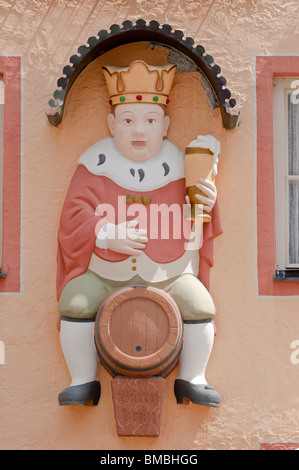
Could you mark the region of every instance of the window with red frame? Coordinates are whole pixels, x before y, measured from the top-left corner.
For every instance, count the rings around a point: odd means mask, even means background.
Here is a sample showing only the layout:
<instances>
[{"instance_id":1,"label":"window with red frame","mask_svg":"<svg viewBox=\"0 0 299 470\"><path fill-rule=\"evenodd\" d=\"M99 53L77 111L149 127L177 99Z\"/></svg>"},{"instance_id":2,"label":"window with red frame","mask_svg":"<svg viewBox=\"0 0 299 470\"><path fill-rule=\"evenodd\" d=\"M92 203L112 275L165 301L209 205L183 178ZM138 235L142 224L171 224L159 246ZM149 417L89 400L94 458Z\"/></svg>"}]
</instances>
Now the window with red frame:
<instances>
[{"instance_id":1,"label":"window with red frame","mask_svg":"<svg viewBox=\"0 0 299 470\"><path fill-rule=\"evenodd\" d=\"M299 264L298 241L299 229L298 220L299 188L299 135L298 131L299 117L299 104L297 104L296 85L299 75L299 56L257 56L255 61L256 69L256 160L257 176L256 180L257 188L257 260L258 294L269 296L275 295L282 296L290 296L299 295Z\"/></svg>"},{"instance_id":2,"label":"window with red frame","mask_svg":"<svg viewBox=\"0 0 299 470\"><path fill-rule=\"evenodd\" d=\"M1 206L0 213L0 241L1 253L0 257L1 261L0 272L0 293L17 293L21 292L21 97L21 74L22 64L21 57L17 56L0 56L0 75L1 79L0 118L0 202Z\"/></svg>"}]
</instances>

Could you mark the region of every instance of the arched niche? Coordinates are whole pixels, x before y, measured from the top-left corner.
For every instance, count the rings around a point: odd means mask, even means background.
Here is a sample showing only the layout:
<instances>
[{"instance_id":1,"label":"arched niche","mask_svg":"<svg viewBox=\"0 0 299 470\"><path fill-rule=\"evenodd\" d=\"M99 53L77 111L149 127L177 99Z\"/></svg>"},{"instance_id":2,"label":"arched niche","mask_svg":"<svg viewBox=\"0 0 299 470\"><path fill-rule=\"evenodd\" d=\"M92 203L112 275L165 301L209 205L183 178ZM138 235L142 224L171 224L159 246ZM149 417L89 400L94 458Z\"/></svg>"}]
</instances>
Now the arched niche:
<instances>
[{"instance_id":1,"label":"arched niche","mask_svg":"<svg viewBox=\"0 0 299 470\"><path fill-rule=\"evenodd\" d=\"M120 46L147 41L155 47L162 47L168 49L170 61L176 64L179 70L197 72L203 77L209 90L206 94L212 106L220 109L224 129L235 129L239 116L231 112L236 103L226 85L226 79L222 76L220 66L215 64L212 56L207 54L203 46L194 44L194 40L189 37L184 37L184 33L178 29L174 31L170 25L161 25L156 21L150 21L148 25L145 20L140 19L134 24L130 21L125 21L122 26L112 25L109 30L100 30L97 37L93 36L89 38L86 45L81 45L78 49L78 53L70 57L70 64L65 66L63 70L64 76L58 79L57 84L58 88L54 92L49 104L53 111L48 113L48 119L50 124L57 126L62 122L66 100L69 93L76 80L84 69L95 60L104 54Z\"/></svg>"}]
</instances>

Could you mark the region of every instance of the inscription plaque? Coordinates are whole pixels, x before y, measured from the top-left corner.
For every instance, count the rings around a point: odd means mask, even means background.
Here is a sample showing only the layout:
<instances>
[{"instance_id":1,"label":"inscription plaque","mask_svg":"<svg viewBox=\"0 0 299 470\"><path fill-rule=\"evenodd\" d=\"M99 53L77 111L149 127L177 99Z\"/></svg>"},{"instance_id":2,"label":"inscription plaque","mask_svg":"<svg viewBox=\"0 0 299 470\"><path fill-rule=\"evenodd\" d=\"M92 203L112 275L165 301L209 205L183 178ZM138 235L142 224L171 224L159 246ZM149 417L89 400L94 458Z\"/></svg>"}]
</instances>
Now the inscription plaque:
<instances>
[{"instance_id":1,"label":"inscription plaque","mask_svg":"<svg viewBox=\"0 0 299 470\"><path fill-rule=\"evenodd\" d=\"M163 377L140 378L117 376L111 381L116 425L118 435L123 436L159 436L164 399L166 390L166 381Z\"/></svg>"}]
</instances>

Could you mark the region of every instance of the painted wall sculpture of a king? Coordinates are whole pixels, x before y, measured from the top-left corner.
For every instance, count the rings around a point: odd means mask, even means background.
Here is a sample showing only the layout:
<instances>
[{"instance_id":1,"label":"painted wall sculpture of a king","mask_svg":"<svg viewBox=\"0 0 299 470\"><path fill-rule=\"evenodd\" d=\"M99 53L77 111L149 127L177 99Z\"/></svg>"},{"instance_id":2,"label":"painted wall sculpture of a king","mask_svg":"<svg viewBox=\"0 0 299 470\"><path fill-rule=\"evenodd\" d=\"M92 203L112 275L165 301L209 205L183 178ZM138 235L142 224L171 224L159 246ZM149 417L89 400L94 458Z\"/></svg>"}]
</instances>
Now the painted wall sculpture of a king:
<instances>
[{"instance_id":1,"label":"painted wall sculpture of a king","mask_svg":"<svg viewBox=\"0 0 299 470\"><path fill-rule=\"evenodd\" d=\"M58 396L59 405L90 404L97 405L100 399L101 387L98 374L101 363L95 343L95 320L101 306L109 294L131 286L140 286L156 289L172 299L180 313L183 326L183 341L175 371L174 394L178 404L189 402L199 405L219 407L220 395L213 385L206 381L206 369L212 351L215 333L214 326L215 306L211 296L201 277L209 258L209 242L221 232L219 220L215 180L220 144L213 135L200 135L200 122L198 126L198 135L181 150L167 138L171 118L168 114L176 68L173 64L150 66L142 60L135 60L128 65L119 67L106 65L102 67L109 96L110 111L107 117L110 134L87 149L81 156L65 197L58 234L57 281L58 308L60 316L60 337L63 354L72 380ZM196 169L185 166L190 157L199 161L202 156L211 158L211 173L197 174ZM192 183L187 181L187 172L195 178Z\"/></svg>"}]
</instances>

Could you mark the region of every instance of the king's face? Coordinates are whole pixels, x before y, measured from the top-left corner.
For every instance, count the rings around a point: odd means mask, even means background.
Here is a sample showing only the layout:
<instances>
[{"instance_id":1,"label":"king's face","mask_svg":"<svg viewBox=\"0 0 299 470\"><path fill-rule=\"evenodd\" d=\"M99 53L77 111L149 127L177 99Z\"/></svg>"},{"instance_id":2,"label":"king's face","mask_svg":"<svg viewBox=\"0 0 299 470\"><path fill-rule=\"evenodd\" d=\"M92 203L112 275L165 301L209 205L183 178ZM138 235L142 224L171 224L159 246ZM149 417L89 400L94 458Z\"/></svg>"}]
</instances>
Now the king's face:
<instances>
[{"instance_id":1,"label":"king's face","mask_svg":"<svg viewBox=\"0 0 299 470\"><path fill-rule=\"evenodd\" d=\"M164 110L157 104L135 103L133 104L123 104L116 107L114 114L108 114L108 123L111 134L119 151L126 157L131 160L138 162L144 162L156 156L161 149L164 137L166 136L169 125L169 117L165 115Z\"/></svg>"}]
</instances>

